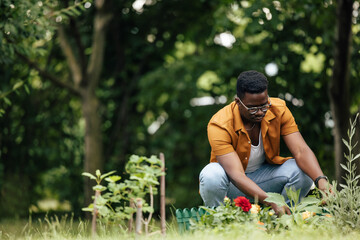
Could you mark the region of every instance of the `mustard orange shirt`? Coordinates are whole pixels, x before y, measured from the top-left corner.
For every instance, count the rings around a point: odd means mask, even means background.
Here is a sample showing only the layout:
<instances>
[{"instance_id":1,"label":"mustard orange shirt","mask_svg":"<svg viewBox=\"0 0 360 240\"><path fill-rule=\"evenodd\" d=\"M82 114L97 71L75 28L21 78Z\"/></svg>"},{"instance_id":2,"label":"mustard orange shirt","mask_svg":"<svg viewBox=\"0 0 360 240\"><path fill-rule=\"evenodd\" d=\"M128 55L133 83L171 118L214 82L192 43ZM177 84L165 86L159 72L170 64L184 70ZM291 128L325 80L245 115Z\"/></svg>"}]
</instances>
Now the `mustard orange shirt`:
<instances>
[{"instance_id":1,"label":"mustard orange shirt","mask_svg":"<svg viewBox=\"0 0 360 240\"><path fill-rule=\"evenodd\" d=\"M247 166L250 154L251 146L251 141L240 116L240 112L238 106L234 101L217 112L210 120L207 129L209 142L211 146L211 155L210 162L217 162L216 157L222 155L235 151L239 157L245 170ZM286 135L299 131L293 116L287 107L285 101L278 98L270 98L272 104L270 108L267 112L261 123L261 130L263 143L267 162L271 164L281 164L292 157L283 158L279 156L280 152L280 137Z\"/></svg>"}]
</instances>

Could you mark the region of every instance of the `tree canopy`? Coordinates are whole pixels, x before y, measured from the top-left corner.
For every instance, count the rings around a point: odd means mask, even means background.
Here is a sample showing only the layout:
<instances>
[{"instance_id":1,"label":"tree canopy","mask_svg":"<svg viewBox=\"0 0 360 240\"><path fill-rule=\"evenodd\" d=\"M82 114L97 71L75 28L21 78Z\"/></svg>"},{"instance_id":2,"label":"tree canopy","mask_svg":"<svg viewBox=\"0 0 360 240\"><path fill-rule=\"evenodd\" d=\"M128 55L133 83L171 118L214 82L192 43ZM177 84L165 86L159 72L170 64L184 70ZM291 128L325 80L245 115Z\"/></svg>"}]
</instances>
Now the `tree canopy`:
<instances>
[{"instance_id":1,"label":"tree canopy","mask_svg":"<svg viewBox=\"0 0 360 240\"><path fill-rule=\"evenodd\" d=\"M0 0L0 8L0 77L0 107L1 111L0 124L0 207L5 216L26 215L30 206L36 211L40 199L55 199L62 203L70 203L71 210L79 214L86 191L91 191L91 184L81 177L81 172L97 169L116 170L123 175L126 160L133 154L150 156L164 152L166 158L168 203L180 207L201 205L201 199L198 193L198 173L210 160L210 147L207 140L206 127L211 115L234 99L237 76L240 72L251 69L266 73L269 80L269 95L285 99L305 139L316 155L325 173L333 179L335 175L333 142L334 116L330 108L328 89L333 73L338 2L330 0L302 1L241 1L219 0L201 1L179 0L121 1L86 1L16 1ZM344 106L351 115L358 111L360 100L358 64L359 44L359 1L352 1L351 32L352 32L349 68L349 106ZM284 145L281 150L283 155L289 154Z\"/></svg>"}]
</instances>

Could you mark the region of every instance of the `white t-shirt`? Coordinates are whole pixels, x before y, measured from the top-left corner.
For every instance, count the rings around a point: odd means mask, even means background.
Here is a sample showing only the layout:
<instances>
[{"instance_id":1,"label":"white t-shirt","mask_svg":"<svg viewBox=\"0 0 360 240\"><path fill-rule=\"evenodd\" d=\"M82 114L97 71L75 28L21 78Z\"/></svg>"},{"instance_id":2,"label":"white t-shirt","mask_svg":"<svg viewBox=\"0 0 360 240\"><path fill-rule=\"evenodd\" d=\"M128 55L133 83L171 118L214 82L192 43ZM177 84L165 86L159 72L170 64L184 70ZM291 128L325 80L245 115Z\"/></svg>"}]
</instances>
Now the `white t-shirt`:
<instances>
[{"instance_id":1,"label":"white t-shirt","mask_svg":"<svg viewBox=\"0 0 360 240\"><path fill-rule=\"evenodd\" d=\"M259 143L257 146L251 145L251 150L249 160L245 173L250 173L256 171L265 161L265 154L264 149L261 132L261 128L260 130L259 137Z\"/></svg>"}]
</instances>

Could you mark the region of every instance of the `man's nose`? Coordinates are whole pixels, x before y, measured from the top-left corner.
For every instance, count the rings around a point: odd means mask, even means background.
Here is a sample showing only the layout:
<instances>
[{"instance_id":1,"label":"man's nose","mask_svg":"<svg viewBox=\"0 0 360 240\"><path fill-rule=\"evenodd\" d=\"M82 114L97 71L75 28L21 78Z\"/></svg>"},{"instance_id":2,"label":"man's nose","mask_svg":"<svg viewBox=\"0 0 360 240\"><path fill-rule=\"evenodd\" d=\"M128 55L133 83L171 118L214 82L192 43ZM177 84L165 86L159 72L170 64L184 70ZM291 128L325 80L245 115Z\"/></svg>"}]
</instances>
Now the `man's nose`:
<instances>
[{"instance_id":1,"label":"man's nose","mask_svg":"<svg viewBox=\"0 0 360 240\"><path fill-rule=\"evenodd\" d=\"M260 108L258 109L257 110L255 114L257 117L263 116L264 115L263 110L262 112Z\"/></svg>"}]
</instances>

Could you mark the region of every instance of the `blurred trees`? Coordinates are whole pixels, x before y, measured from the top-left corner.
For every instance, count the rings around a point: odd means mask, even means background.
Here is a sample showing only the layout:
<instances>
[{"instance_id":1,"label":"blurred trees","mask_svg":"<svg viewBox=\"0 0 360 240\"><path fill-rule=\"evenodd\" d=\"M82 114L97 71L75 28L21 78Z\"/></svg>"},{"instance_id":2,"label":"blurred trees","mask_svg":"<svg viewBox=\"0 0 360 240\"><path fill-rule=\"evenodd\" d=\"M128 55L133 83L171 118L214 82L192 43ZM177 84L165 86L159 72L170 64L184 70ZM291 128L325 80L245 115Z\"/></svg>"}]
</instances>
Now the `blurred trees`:
<instances>
[{"instance_id":1,"label":"blurred trees","mask_svg":"<svg viewBox=\"0 0 360 240\"><path fill-rule=\"evenodd\" d=\"M186 207L202 204L198 192L198 173L209 162L210 150L206 134L207 123L213 114L227 103L231 102L235 94L236 78L241 71L252 69L265 72L265 66L275 66L276 73L268 75L271 96L278 96L286 100L295 117L304 137L317 156L326 174L334 176L332 136L333 121L327 90L336 61L333 56L336 2L330 1L235 1L223 0L197 1L106 1L107 7L103 10L112 17L106 29L95 35L97 18L103 11L95 8L96 0L87 9L77 7L78 14L68 14L62 11L76 4L72 1L50 1L40 7L42 1L20 1L12 6L10 1L1 1L1 33L0 60L2 64L0 90L6 94L21 80L31 90L26 94L26 88L17 88L18 94L7 95L7 100L0 103L5 112L0 121L0 171L1 209L8 209L8 216L20 211L18 204L22 204L23 215L29 205L44 197L70 201L75 212L83 205L81 192L83 164L98 162L94 168L116 169L122 175L125 162L131 154L146 155L165 153L167 170L167 192L168 202L178 207ZM357 112L360 99L357 55L359 51L359 44L354 44L350 53L351 61L349 79L349 101L351 113ZM359 32L358 15L352 15L353 42L359 43ZM86 145L90 131L97 132L94 145ZM98 52L93 44L98 38L102 39L104 52ZM358 12L359 2L354 0L353 11ZM19 181L23 181L20 191L16 191ZM94 125L88 116L97 118ZM31 23L27 14L30 8ZM44 20L34 25L36 19ZM24 201L13 201L20 198ZM287 154L284 147L282 153Z\"/></svg>"}]
</instances>

